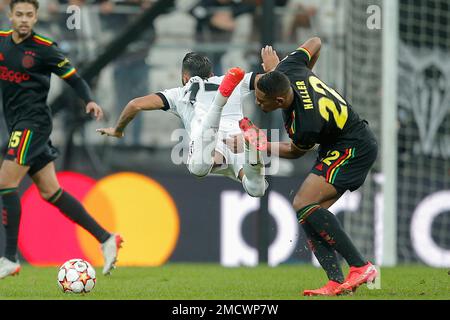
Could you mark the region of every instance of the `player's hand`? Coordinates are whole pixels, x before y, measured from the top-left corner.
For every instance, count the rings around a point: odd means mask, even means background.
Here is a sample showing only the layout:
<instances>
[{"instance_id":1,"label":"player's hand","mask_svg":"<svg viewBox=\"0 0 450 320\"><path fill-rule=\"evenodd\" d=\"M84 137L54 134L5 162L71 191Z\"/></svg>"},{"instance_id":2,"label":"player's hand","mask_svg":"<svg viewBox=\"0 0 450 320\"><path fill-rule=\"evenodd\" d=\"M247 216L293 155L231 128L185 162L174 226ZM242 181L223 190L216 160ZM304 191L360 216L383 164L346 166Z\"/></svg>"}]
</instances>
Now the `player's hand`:
<instances>
[{"instance_id":1,"label":"player's hand","mask_svg":"<svg viewBox=\"0 0 450 320\"><path fill-rule=\"evenodd\" d=\"M265 72L269 72L274 70L278 64L279 64L280 60L275 50L270 46L266 45L265 47L261 49L261 54L262 62L263 60L262 66Z\"/></svg>"},{"instance_id":2,"label":"player's hand","mask_svg":"<svg viewBox=\"0 0 450 320\"><path fill-rule=\"evenodd\" d=\"M118 138L122 138L124 135L124 133L122 132L117 131L116 128L109 127L111 128L104 128L96 129L96 132L100 133L101 135L105 135Z\"/></svg>"},{"instance_id":3,"label":"player's hand","mask_svg":"<svg viewBox=\"0 0 450 320\"><path fill-rule=\"evenodd\" d=\"M86 106L86 113L88 114L92 113L96 119L96 121L98 121L102 119L104 114L102 109L99 105L94 102L89 102Z\"/></svg>"},{"instance_id":4,"label":"player's hand","mask_svg":"<svg viewBox=\"0 0 450 320\"><path fill-rule=\"evenodd\" d=\"M244 152L244 140L242 134L238 134L236 135L232 135L228 138L227 139L223 139L223 141L232 152L235 153L235 154Z\"/></svg>"}]
</instances>

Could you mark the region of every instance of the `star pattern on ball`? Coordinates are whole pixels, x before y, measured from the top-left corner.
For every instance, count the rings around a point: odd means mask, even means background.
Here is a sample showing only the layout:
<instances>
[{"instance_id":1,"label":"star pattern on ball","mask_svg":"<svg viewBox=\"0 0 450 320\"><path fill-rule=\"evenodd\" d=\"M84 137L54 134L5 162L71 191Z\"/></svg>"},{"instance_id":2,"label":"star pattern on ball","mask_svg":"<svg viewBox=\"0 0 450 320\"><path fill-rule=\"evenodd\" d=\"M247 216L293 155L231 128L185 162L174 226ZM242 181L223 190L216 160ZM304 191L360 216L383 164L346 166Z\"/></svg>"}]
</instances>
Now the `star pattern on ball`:
<instances>
[{"instance_id":1,"label":"star pattern on ball","mask_svg":"<svg viewBox=\"0 0 450 320\"><path fill-rule=\"evenodd\" d=\"M65 279L64 281L60 281L60 282L62 286L64 291L66 291L71 290L70 285L71 285L71 281L70 283L69 281Z\"/></svg>"},{"instance_id":2,"label":"star pattern on ball","mask_svg":"<svg viewBox=\"0 0 450 320\"><path fill-rule=\"evenodd\" d=\"M81 272L83 273L79 273L79 281L81 281L85 286L87 282L87 281L91 279L89 275L85 272Z\"/></svg>"}]
</instances>

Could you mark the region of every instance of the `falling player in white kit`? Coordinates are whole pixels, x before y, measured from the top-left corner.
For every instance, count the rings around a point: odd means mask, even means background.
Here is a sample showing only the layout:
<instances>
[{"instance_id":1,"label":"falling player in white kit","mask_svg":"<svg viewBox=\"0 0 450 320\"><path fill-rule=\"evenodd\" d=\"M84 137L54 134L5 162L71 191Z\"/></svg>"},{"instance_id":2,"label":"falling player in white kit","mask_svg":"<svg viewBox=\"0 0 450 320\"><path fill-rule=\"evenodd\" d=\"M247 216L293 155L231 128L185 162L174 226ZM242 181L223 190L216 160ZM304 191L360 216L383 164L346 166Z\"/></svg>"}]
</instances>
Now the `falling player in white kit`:
<instances>
[{"instance_id":1,"label":"falling player in white kit","mask_svg":"<svg viewBox=\"0 0 450 320\"><path fill-rule=\"evenodd\" d=\"M124 136L124 130L128 123L142 110L163 110L171 112L180 117L190 138L188 162L188 170L195 176L202 177L212 174L222 175L242 182L243 188L251 197L262 197L267 187L261 155L251 144L245 146L244 152L235 153L224 143L225 139L241 134L239 122L243 117L241 100L252 88L256 75L252 73L245 74L243 70L236 68L229 70L225 76L217 77L212 75L212 65L208 58L192 51L184 57L182 68L182 80L183 86L166 90L131 100L122 112L114 128L97 129L98 133L119 138Z\"/></svg>"}]
</instances>

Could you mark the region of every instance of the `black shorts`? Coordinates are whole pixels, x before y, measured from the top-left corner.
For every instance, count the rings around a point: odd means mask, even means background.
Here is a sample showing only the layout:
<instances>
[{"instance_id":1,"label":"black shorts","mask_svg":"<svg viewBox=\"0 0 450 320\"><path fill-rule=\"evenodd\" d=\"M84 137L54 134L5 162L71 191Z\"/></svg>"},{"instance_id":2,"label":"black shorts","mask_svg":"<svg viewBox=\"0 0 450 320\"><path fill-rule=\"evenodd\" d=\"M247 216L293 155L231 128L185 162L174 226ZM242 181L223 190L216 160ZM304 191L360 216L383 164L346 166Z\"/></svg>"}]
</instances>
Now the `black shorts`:
<instances>
[{"instance_id":1,"label":"black shorts","mask_svg":"<svg viewBox=\"0 0 450 320\"><path fill-rule=\"evenodd\" d=\"M8 147L6 152L5 159L17 162L19 165L31 167L28 173L31 177L32 176L58 157L58 152L56 148L52 146L51 142L49 137L50 133L43 133L30 129L17 128L19 129L13 129L9 140Z\"/></svg>"},{"instance_id":2,"label":"black shorts","mask_svg":"<svg viewBox=\"0 0 450 320\"><path fill-rule=\"evenodd\" d=\"M340 143L333 145L321 150L313 168L310 173L325 177L326 181L335 187L339 194L343 194L346 190L354 191L358 189L364 182L371 168L376 160L378 152L378 143L372 133L367 134L367 139L359 139L352 142Z\"/></svg>"}]
</instances>

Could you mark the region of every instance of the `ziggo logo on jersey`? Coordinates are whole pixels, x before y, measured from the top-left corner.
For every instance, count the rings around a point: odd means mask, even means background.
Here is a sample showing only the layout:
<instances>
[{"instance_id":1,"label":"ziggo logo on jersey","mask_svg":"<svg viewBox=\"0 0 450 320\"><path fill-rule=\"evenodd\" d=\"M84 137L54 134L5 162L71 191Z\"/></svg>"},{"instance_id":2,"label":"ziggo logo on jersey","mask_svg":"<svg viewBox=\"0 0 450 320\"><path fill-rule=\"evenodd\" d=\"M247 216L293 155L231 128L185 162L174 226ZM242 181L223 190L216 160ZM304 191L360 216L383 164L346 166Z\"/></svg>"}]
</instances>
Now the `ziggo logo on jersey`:
<instances>
[{"instance_id":1,"label":"ziggo logo on jersey","mask_svg":"<svg viewBox=\"0 0 450 320\"><path fill-rule=\"evenodd\" d=\"M0 79L3 80L11 82L20 83L24 81L28 81L30 79L30 75L25 73L17 72L10 70L6 67L1 65L0 70Z\"/></svg>"},{"instance_id":2,"label":"ziggo logo on jersey","mask_svg":"<svg viewBox=\"0 0 450 320\"><path fill-rule=\"evenodd\" d=\"M157 182L145 176L134 173L118 173L103 178L97 181L84 175L71 172L58 173L58 179L62 188L79 200L90 214L103 227L110 232L119 232L125 239L124 247L120 253L119 266L156 266L161 265L167 261L175 248L179 234L179 217L175 203L167 191ZM23 211L19 235L19 249L26 261L33 265L49 266L59 265L71 258L80 258L90 261L93 265L100 266L104 263L100 246L93 236L60 213L57 208L42 200L36 187L32 185L24 194L21 199Z\"/></svg>"}]
</instances>

